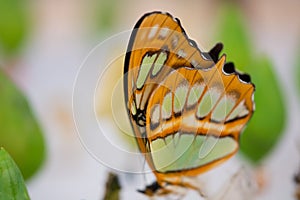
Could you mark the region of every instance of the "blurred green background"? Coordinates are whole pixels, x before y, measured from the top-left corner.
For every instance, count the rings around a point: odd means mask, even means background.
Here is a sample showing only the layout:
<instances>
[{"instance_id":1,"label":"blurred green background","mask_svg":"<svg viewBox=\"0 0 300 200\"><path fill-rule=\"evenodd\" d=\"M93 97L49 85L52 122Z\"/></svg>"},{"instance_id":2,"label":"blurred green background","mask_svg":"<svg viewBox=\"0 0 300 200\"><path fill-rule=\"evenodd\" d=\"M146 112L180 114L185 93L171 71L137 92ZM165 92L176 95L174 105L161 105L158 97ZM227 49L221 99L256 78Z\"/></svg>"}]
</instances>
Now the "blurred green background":
<instances>
[{"instance_id":1,"label":"blurred green background","mask_svg":"<svg viewBox=\"0 0 300 200\"><path fill-rule=\"evenodd\" d=\"M189 36L195 40L203 50L209 50L216 42L222 42L224 46L223 53L227 54L227 61L233 61L237 69L250 74L253 82L256 86L255 100L256 110L253 117L241 137L241 157L256 167L263 166L271 178L275 173L279 177L270 180L269 188L260 199L271 199L278 196L276 192L282 183L285 187L281 191L280 197L287 199L292 196L293 189L292 176L297 170L299 162L299 140L300 64L299 54L300 44L299 2L295 0L263 1L200 1L192 0L188 2L175 1L155 2L141 2L136 0L124 1L115 0L111 1L74 1L70 0L55 2L50 0L40 1L18 0L0 0L0 146L5 148L15 160L28 184L29 192L33 199L53 199L92 198L104 192L98 185L100 180L104 184L105 167L99 167L98 163L90 157L82 147L78 139L72 113L72 92L77 70L91 48L112 35L132 28L135 23L144 13L156 10L167 11L180 19ZM99 106L105 116L105 109L109 108L111 101ZM119 77L117 73L107 85L112 85Z\"/></svg>"}]
</instances>

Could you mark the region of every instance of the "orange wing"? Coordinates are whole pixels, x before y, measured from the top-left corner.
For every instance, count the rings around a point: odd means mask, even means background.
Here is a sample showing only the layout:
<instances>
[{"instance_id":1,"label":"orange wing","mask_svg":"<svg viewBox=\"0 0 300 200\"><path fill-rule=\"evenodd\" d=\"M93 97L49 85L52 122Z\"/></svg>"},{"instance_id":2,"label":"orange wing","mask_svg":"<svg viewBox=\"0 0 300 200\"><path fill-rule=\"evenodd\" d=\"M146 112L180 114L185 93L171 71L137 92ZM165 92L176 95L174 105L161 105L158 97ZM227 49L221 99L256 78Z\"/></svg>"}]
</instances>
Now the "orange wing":
<instances>
[{"instance_id":1,"label":"orange wing","mask_svg":"<svg viewBox=\"0 0 300 200\"><path fill-rule=\"evenodd\" d=\"M155 12L143 16L137 23L132 32L126 55L124 71L125 81L126 102L133 100L138 111L139 110L144 111L148 99L156 84L160 82L169 72L172 69L183 67L207 68L212 67L214 63L207 53L201 53L195 42L189 39L182 28L178 19L174 18L171 15ZM152 66L157 66L150 72ZM149 72L144 76L145 71ZM128 108L130 111L130 107L128 104Z\"/></svg>"},{"instance_id":2,"label":"orange wing","mask_svg":"<svg viewBox=\"0 0 300 200\"><path fill-rule=\"evenodd\" d=\"M146 136L148 140L149 149L156 147L154 143L160 140L165 140L163 144L158 147L161 149L168 148L169 143L165 141L170 135L174 138L192 134L195 142L198 136L204 136L216 138L216 142L223 139L232 140L231 144L227 153L221 154L208 161L201 162L199 157L198 165L189 166L188 158L185 161L185 166L176 165L176 162L180 162L179 156L174 158L170 164L175 165L177 170L165 167L165 170L160 170L155 163L156 158L152 159L153 153L150 154L151 159L149 159L157 176L162 180L166 180L183 175L196 175L204 172L226 160L235 154L238 150L239 136L241 132L253 114L254 108L253 100L254 86L248 78L248 76L237 73L231 65L225 65L225 56L223 56L214 67L204 71L190 68L180 68L171 72L160 84L153 92L148 102L146 114ZM187 155L191 154L186 146ZM193 140L187 145L192 146ZM180 156L186 156L184 151ZM159 152L161 156L164 151ZM224 147L224 152L228 147ZM197 148L193 151L199 151ZM188 155L186 157L193 156Z\"/></svg>"},{"instance_id":3,"label":"orange wing","mask_svg":"<svg viewBox=\"0 0 300 200\"><path fill-rule=\"evenodd\" d=\"M138 21L133 30L130 39L125 59L124 70L124 83L125 101L135 135L136 135L140 149L144 153L149 152L143 147L146 146L145 137L145 126L146 120L145 116L146 108L150 95L160 82L162 80L169 74L172 69L176 69L181 67L200 68L206 69L213 66L214 62L210 57L208 53L202 53L198 48L195 42L189 39L180 24L179 20L166 13L154 12L152 13L146 14Z\"/></svg>"},{"instance_id":4,"label":"orange wing","mask_svg":"<svg viewBox=\"0 0 300 200\"><path fill-rule=\"evenodd\" d=\"M240 133L253 114L254 108L253 96L254 88L249 76L236 72L232 63L225 63L225 55L218 60L218 56L223 46L218 43L209 53L201 52L194 41L190 40L181 26L179 20L167 13L153 12L145 15L137 22L131 35L125 59L124 72L124 83L125 101L132 126L140 149L157 178L157 183L161 188L163 182L178 185L183 185L178 176L185 175L195 175L201 173L226 160L236 153L239 145L238 141ZM168 167L164 166L164 162L152 150L159 146L164 146L159 140L167 141L172 136L183 137L189 141L191 133L194 138L190 144L192 148L197 148L206 136L214 139L218 138L226 144L230 144L231 148L225 153L202 162L191 158L178 159ZM196 156L193 149L185 149ZM183 184L186 186L195 189L193 185ZM149 186L150 193L155 190ZM163 150L165 155L169 155L167 151ZM189 163L188 167L184 166L185 162Z\"/></svg>"}]
</instances>

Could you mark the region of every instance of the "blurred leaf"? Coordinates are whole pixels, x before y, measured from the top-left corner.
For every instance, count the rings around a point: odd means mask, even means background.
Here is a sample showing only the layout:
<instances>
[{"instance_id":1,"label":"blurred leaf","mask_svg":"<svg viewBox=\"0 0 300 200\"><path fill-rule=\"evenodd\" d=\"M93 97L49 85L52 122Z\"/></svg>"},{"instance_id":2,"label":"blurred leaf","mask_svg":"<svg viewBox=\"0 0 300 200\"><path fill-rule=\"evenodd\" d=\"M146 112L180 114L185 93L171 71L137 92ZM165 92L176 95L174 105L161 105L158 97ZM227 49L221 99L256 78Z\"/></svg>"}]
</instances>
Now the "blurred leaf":
<instances>
[{"instance_id":1,"label":"blurred leaf","mask_svg":"<svg viewBox=\"0 0 300 200\"><path fill-rule=\"evenodd\" d=\"M224 51L227 55L227 61L234 61L236 68L250 74L252 81L256 86L255 98L256 108L254 114L241 138L241 150L247 158L254 162L258 162L266 156L278 142L284 126L286 116L283 98L280 87L277 81L276 76L273 71L272 63L266 58L256 58L249 39L245 25L244 18L237 5L232 4L228 4L224 7L220 22L221 22L218 40L224 43Z\"/></svg>"},{"instance_id":2,"label":"blurred leaf","mask_svg":"<svg viewBox=\"0 0 300 200\"><path fill-rule=\"evenodd\" d=\"M251 50L251 46L248 35L243 16L239 9L236 5L226 4L223 8L221 15L221 18L217 37L218 41L224 43L224 51L227 56L227 60L234 61L235 66L238 66L241 70L245 71L245 67L250 65L249 64L252 59Z\"/></svg>"},{"instance_id":3,"label":"blurred leaf","mask_svg":"<svg viewBox=\"0 0 300 200\"><path fill-rule=\"evenodd\" d=\"M0 199L11 200L25 200L30 199L27 190L21 173L16 164L7 152L2 148L0 148Z\"/></svg>"},{"instance_id":4,"label":"blurred leaf","mask_svg":"<svg viewBox=\"0 0 300 200\"><path fill-rule=\"evenodd\" d=\"M28 31L29 21L29 13L26 6L29 2L25 0L0 0L0 51L3 51L5 55L10 55L16 52L22 43Z\"/></svg>"},{"instance_id":5,"label":"blurred leaf","mask_svg":"<svg viewBox=\"0 0 300 200\"><path fill-rule=\"evenodd\" d=\"M106 189L105 194L103 200L118 200L120 199L119 195L121 188L119 181L119 179L117 175L113 173L109 173L108 176L106 184Z\"/></svg>"},{"instance_id":6,"label":"blurred leaf","mask_svg":"<svg viewBox=\"0 0 300 200\"><path fill-rule=\"evenodd\" d=\"M276 79L276 77L272 69L272 65L268 58L261 58L254 61L248 65L252 67L246 70L251 75L252 81L256 84L255 99L256 109L252 118L248 126L244 132L241 137L241 150L247 157L256 162L260 160L270 152L280 138L285 122L286 116L283 98L280 88L281 89Z\"/></svg>"},{"instance_id":7,"label":"blurred leaf","mask_svg":"<svg viewBox=\"0 0 300 200\"><path fill-rule=\"evenodd\" d=\"M118 4L119 3L115 1L117 0L105 1L107 0L102 0L100 1L96 1L95 10L96 11L95 14L96 30L97 30L103 33L111 29L114 24L114 22L116 14L116 8Z\"/></svg>"},{"instance_id":8,"label":"blurred leaf","mask_svg":"<svg viewBox=\"0 0 300 200\"><path fill-rule=\"evenodd\" d=\"M5 75L0 68L0 91L1 95L0 102L0 146L5 148L13 157L20 168L23 174L25 179L29 177L38 169L42 162L44 158L45 150L44 141L42 135L41 130L31 110L27 101L23 95L10 80Z\"/></svg>"}]
</instances>

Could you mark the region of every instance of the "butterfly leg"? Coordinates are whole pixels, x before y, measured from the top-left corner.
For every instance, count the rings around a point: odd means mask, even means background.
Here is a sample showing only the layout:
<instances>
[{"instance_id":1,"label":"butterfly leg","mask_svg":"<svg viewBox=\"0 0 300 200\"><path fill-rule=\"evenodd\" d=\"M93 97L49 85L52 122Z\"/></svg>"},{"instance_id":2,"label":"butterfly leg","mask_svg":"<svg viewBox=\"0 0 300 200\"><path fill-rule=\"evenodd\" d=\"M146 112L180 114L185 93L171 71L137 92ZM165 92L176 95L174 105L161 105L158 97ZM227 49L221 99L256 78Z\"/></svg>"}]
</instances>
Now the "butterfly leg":
<instances>
[{"instance_id":1,"label":"butterfly leg","mask_svg":"<svg viewBox=\"0 0 300 200\"><path fill-rule=\"evenodd\" d=\"M186 178L182 178L182 187L190 188L191 189L197 192L198 192L198 193L201 197L205 198L207 197L203 191L202 192L202 187L199 185L202 185L199 181L194 178L184 177Z\"/></svg>"},{"instance_id":2,"label":"butterfly leg","mask_svg":"<svg viewBox=\"0 0 300 200\"><path fill-rule=\"evenodd\" d=\"M176 177L178 178L174 178L167 180L164 181L164 184L162 184L164 188L168 188L168 186L176 186L180 188L191 189L197 192L201 197L205 198L207 197L203 191L202 190L203 186L196 178L190 177ZM176 190L178 191L177 188Z\"/></svg>"}]
</instances>

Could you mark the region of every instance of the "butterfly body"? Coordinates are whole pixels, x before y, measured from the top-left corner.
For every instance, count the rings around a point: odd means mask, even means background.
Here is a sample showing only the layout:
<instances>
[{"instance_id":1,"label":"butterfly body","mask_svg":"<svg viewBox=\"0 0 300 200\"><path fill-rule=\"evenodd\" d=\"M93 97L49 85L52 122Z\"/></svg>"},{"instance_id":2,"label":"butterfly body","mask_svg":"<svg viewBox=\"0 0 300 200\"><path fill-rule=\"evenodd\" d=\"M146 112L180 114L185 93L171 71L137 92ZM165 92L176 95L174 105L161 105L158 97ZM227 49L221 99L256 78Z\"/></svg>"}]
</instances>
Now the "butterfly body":
<instances>
[{"instance_id":1,"label":"butterfly body","mask_svg":"<svg viewBox=\"0 0 300 200\"><path fill-rule=\"evenodd\" d=\"M199 190L198 186L188 181L183 177L195 176L210 169L233 156L238 150L240 133L252 115L254 108L253 98L254 88L249 76L235 71L233 64L227 62L224 54L219 60L219 54L223 45L217 44L209 53L201 52L196 43L188 37L180 24L179 20L174 18L169 13L153 12L145 15L138 21L132 33L125 58L124 71L124 82L125 102L132 127L140 150L144 155L148 164L156 176L157 182L147 187L143 192L150 196L160 191L160 194L170 193L168 186L180 186Z\"/></svg>"}]
</instances>

